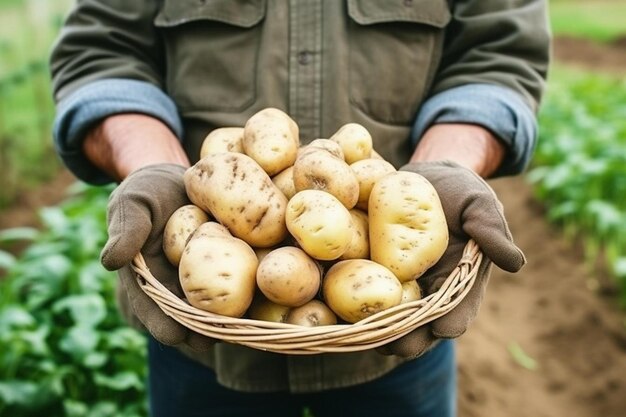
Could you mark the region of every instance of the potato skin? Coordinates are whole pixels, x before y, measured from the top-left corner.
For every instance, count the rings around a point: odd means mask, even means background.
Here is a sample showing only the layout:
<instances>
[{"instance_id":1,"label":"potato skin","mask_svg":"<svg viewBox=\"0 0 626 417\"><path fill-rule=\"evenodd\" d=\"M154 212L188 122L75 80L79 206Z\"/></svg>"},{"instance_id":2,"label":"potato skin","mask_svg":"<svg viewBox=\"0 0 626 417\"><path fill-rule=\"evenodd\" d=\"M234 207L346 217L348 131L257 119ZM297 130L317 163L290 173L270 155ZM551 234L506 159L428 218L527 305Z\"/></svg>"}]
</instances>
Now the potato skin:
<instances>
[{"instance_id":1,"label":"potato skin","mask_svg":"<svg viewBox=\"0 0 626 417\"><path fill-rule=\"evenodd\" d=\"M402 295L401 304L407 303L412 301L416 301L422 298L422 294L421 289L418 284L416 280L409 280L411 281L406 281L402 283Z\"/></svg>"},{"instance_id":2,"label":"potato skin","mask_svg":"<svg viewBox=\"0 0 626 417\"><path fill-rule=\"evenodd\" d=\"M268 175L272 176L292 165L296 159L299 146L299 129L294 120L281 110L274 108L267 108L258 112L249 118L244 127L243 148L244 152L258 163Z\"/></svg>"},{"instance_id":3,"label":"potato skin","mask_svg":"<svg viewBox=\"0 0 626 417\"><path fill-rule=\"evenodd\" d=\"M356 176L348 164L325 149L321 148L310 148L299 156L293 167L293 180L296 192L309 189L325 191L335 196L346 208L350 209L354 207L358 201L359 191L359 185Z\"/></svg>"},{"instance_id":4,"label":"potato skin","mask_svg":"<svg viewBox=\"0 0 626 417\"><path fill-rule=\"evenodd\" d=\"M443 209L436 191L426 179L418 174L406 171L400 171L389 174L378 180L372 189L369 202L370 248L372 260L390 269L401 282L416 279L439 260L448 246L448 229Z\"/></svg>"},{"instance_id":5,"label":"potato skin","mask_svg":"<svg viewBox=\"0 0 626 417\"><path fill-rule=\"evenodd\" d=\"M288 200L296 194L295 186L293 180L293 166L290 166L279 173L272 177L272 181L276 186L285 196Z\"/></svg>"},{"instance_id":6,"label":"potato skin","mask_svg":"<svg viewBox=\"0 0 626 417\"><path fill-rule=\"evenodd\" d=\"M209 216L200 208L192 204L188 204L177 209L170 217L167 222L164 230L163 243L163 249L167 258L172 265L178 266L182 253L187 242L190 237L199 226L209 220Z\"/></svg>"},{"instance_id":7,"label":"potato skin","mask_svg":"<svg viewBox=\"0 0 626 417\"><path fill-rule=\"evenodd\" d=\"M286 198L256 162L245 154L233 153L208 154L184 173L184 181L187 193L191 201L204 210L209 212L235 236L244 240L254 247L269 247L281 242L287 235L285 220Z\"/></svg>"},{"instance_id":8,"label":"potato skin","mask_svg":"<svg viewBox=\"0 0 626 417\"><path fill-rule=\"evenodd\" d=\"M315 190L306 190L296 193L288 203L286 213L286 222L288 230L303 250L312 257L319 260L333 260L339 258L348 248L352 240L353 228L351 215L347 209L332 195L323 191Z\"/></svg>"},{"instance_id":9,"label":"potato skin","mask_svg":"<svg viewBox=\"0 0 626 417\"><path fill-rule=\"evenodd\" d=\"M248 310L248 316L252 319L273 322L285 323L291 308L289 307L280 305L269 300L259 291L257 291Z\"/></svg>"},{"instance_id":10,"label":"potato skin","mask_svg":"<svg viewBox=\"0 0 626 417\"><path fill-rule=\"evenodd\" d=\"M356 209L349 210L352 219L353 231L353 236L347 250L340 256L339 260L354 259L369 259L369 233L368 218L366 212Z\"/></svg>"},{"instance_id":11,"label":"potato skin","mask_svg":"<svg viewBox=\"0 0 626 417\"><path fill-rule=\"evenodd\" d=\"M244 129L241 127L223 127L212 131L204 138L200 151L200 159L212 153L232 152L243 153L243 139Z\"/></svg>"},{"instance_id":12,"label":"potato skin","mask_svg":"<svg viewBox=\"0 0 626 417\"><path fill-rule=\"evenodd\" d=\"M291 309L286 318L286 322L292 324L309 327L313 327L327 325L333 325L337 323L337 318L333 311L325 304L319 300L313 299L305 304Z\"/></svg>"},{"instance_id":13,"label":"potato skin","mask_svg":"<svg viewBox=\"0 0 626 417\"><path fill-rule=\"evenodd\" d=\"M339 261L327 271L323 283L323 298L326 303L339 317L350 323L355 323L369 316L399 304L402 296L402 286L393 273L383 266L370 260L360 259Z\"/></svg>"},{"instance_id":14,"label":"potato skin","mask_svg":"<svg viewBox=\"0 0 626 417\"><path fill-rule=\"evenodd\" d=\"M350 166L356 176L359 186L359 195L356 207L367 212L368 210L369 197L373 186L379 179L388 174L396 171L395 167L384 159L369 158L352 163Z\"/></svg>"},{"instance_id":15,"label":"potato skin","mask_svg":"<svg viewBox=\"0 0 626 417\"><path fill-rule=\"evenodd\" d=\"M321 284L321 273L315 261L299 248L287 246L276 249L267 254L259 264L256 274L256 280L258 288L270 301L284 306L293 307L301 306L315 297Z\"/></svg>"},{"instance_id":16,"label":"potato skin","mask_svg":"<svg viewBox=\"0 0 626 417\"><path fill-rule=\"evenodd\" d=\"M337 142L341 147L343 151L345 160L349 165L359 160L370 158L373 147L373 141L371 136L367 129L361 125L356 123L349 123L342 126L335 134L331 136L330 140Z\"/></svg>"},{"instance_id":17,"label":"potato skin","mask_svg":"<svg viewBox=\"0 0 626 417\"><path fill-rule=\"evenodd\" d=\"M322 149L326 150L338 158L345 161L345 158L341 146L336 142L329 139L318 138L312 141L306 145L299 148L298 153L298 158L303 154L312 150Z\"/></svg>"},{"instance_id":18,"label":"potato skin","mask_svg":"<svg viewBox=\"0 0 626 417\"><path fill-rule=\"evenodd\" d=\"M179 267L179 274L181 286L190 304L197 308L217 314L233 317L239 317L243 316L251 303L255 292L255 285L256 271L258 264L257 258L252 248L242 240L234 237L222 236L218 234L204 234L192 237L184 250Z\"/></svg>"}]
</instances>

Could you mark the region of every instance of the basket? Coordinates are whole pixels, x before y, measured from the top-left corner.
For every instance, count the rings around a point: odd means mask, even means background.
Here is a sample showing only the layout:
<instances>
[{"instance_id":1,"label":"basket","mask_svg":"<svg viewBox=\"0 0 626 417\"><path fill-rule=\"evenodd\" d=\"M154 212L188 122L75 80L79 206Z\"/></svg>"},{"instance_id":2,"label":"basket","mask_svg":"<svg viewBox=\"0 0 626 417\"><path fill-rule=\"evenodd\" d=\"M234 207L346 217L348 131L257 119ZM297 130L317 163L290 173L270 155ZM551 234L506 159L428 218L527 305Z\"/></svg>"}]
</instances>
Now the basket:
<instances>
[{"instance_id":1,"label":"basket","mask_svg":"<svg viewBox=\"0 0 626 417\"><path fill-rule=\"evenodd\" d=\"M165 313L189 329L212 338L261 350L287 354L296 354L301 355L334 352L352 352L376 348L399 338L415 329L444 315L458 304L468 293L475 280L483 256L475 241L469 240L464 249L463 255L458 264L438 291L422 299L399 305L375 314L354 324L341 324L313 327L222 316L196 308L172 293L151 274L141 254L137 255L133 261L133 268L137 273L138 282L145 293L158 304Z\"/></svg>"}]
</instances>

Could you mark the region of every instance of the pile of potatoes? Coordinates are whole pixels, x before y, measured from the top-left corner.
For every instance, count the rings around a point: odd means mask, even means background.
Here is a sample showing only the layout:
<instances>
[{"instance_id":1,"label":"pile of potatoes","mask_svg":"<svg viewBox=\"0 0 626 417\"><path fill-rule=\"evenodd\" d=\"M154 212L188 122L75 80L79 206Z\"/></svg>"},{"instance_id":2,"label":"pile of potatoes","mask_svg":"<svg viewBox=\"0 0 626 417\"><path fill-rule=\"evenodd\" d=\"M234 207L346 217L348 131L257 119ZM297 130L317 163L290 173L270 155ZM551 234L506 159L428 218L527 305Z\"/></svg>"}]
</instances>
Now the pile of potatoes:
<instances>
[{"instance_id":1,"label":"pile of potatoes","mask_svg":"<svg viewBox=\"0 0 626 417\"><path fill-rule=\"evenodd\" d=\"M286 113L274 108L267 108L253 115L243 127L229 127L212 130L203 143L199 161L185 172L184 182L191 204L179 208L169 219L164 232L164 252L171 263L178 267L181 286L189 303L197 308L222 315L313 326L335 324L338 320L353 323L398 304L421 298L420 289L416 280L441 257L448 244L448 229L437 193L426 179L415 173L398 171L373 150L371 135L363 126L352 123L344 126L328 139L317 139L301 147L297 125Z\"/></svg>"}]
</instances>

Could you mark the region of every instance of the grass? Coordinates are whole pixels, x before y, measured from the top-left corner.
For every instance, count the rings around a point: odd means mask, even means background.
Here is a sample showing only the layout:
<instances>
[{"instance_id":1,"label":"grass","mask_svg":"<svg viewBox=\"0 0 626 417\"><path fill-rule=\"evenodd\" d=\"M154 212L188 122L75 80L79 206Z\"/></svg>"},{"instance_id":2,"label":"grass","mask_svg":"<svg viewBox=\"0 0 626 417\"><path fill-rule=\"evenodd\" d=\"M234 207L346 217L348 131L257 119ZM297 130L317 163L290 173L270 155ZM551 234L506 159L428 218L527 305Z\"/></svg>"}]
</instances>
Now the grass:
<instances>
[{"instance_id":1,"label":"grass","mask_svg":"<svg viewBox=\"0 0 626 417\"><path fill-rule=\"evenodd\" d=\"M552 0L549 5L552 30L555 35L566 35L586 38L601 42L610 42L626 35L626 2L615 0L586 1L580 0Z\"/></svg>"}]
</instances>

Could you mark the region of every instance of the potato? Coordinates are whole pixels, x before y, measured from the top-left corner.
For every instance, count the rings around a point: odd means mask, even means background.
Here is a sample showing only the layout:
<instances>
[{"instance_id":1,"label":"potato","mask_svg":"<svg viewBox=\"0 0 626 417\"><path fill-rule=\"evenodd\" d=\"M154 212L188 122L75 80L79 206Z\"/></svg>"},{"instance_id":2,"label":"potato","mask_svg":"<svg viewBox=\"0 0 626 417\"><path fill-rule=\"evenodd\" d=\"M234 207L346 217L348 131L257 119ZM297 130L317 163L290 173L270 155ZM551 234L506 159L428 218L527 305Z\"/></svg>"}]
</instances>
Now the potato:
<instances>
[{"instance_id":1,"label":"potato","mask_svg":"<svg viewBox=\"0 0 626 417\"><path fill-rule=\"evenodd\" d=\"M288 230L303 250L315 259L324 260L331 260L339 258L348 248L352 240L353 232L352 218L349 211L332 195L326 192L317 190L306 190L296 193L288 203L286 213L286 222Z\"/></svg>"},{"instance_id":2,"label":"potato","mask_svg":"<svg viewBox=\"0 0 626 417\"><path fill-rule=\"evenodd\" d=\"M362 210L368 211L368 203L371 190L376 181L377 181L385 175L396 171L395 167L387 161L380 159L370 158L358 161L350 165L356 177L359 184L359 195L356 207Z\"/></svg>"},{"instance_id":3,"label":"potato","mask_svg":"<svg viewBox=\"0 0 626 417\"><path fill-rule=\"evenodd\" d=\"M335 196L346 208L351 209L356 205L359 195L359 185L356 176L347 163L324 149L320 148L316 149L312 148L300 155L293 167L293 180L296 191L308 190L309 189L325 191Z\"/></svg>"},{"instance_id":4,"label":"potato","mask_svg":"<svg viewBox=\"0 0 626 417\"><path fill-rule=\"evenodd\" d=\"M273 177L272 176L272 181L281 192L289 199L296 193L295 186L293 180L293 166L290 166Z\"/></svg>"},{"instance_id":5,"label":"potato","mask_svg":"<svg viewBox=\"0 0 626 417\"><path fill-rule=\"evenodd\" d=\"M184 181L187 193L192 203L209 212L235 236L244 240L254 247L270 247L282 241L287 235L285 220L286 198L274 184L269 177L253 159L244 154L230 153L209 154L185 172Z\"/></svg>"},{"instance_id":6,"label":"potato","mask_svg":"<svg viewBox=\"0 0 626 417\"><path fill-rule=\"evenodd\" d=\"M275 175L295 163L299 146L299 129L296 123L283 111L273 108L266 108L253 115L246 123L244 127L243 148L245 153L253 159L271 176Z\"/></svg>"},{"instance_id":7,"label":"potato","mask_svg":"<svg viewBox=\"0 0 626 417\"><path fill-rule=\"evenodd\" d=\"M257 285L261 292L272 302L289 307L301 306L315 297L319 289L321 280L321 272L315 261L308 256L303 250L295 247L281 247L267 254L259 264L256 274Z\"/></svg>"},{"instance_id":8,"label":"potato","mask_svg":"<svg viewBox=\"0 0 626 417\"><path fill-rule=\"evenodd\" d=\"M448 245L448 229L443 209L436 191L430 183L422 176L412 172L400 171L389 174L378 180L372 189L369 202L370 257L374 261L389 268L396 276L402 282L416 279L440 259Z\"/></svg>"},{"instance_id":9,"label":"potato","mask_svg":"<svg viewBox=\"0 0 626 417\"><path fill-rule=\"evenodd\" d=\"M422 298L421 290L416 280L409 280L411 281L406 281L402 283L402 295L401 304L407 303L412 301L416 301Z\"/></svg>"},{"instance_id":10,"label":"potato","mask_svg":"<svg viewBox=\"0 0 626 417\"><path fill-rule=\"evenodd\" d=\"M171 215L166 224L163 237L163 249L167 258L172 265L178 266L184 248L189 238L198 227L209 220L209 216L201 209L193 204L189 204L179 208Z\"/></svg>"},{"instance_id":11,"label":"potato","mask_svg":"<svg viewBox=\"0 0 626 417\"><path fill-rule=\"evenodd\" d=\"M269 300L258 290L254 297L251 305L248 310L248 315L251 319L274 322L285 323L290 311L290 307L280 305Z\"/></svg>"},{"instance_id":12,"label":"potato","mask_svg":"<svg viewBox=\"0 0 626 417\"><path fill-rule=\"evenodd\" d=\"M208 222L201 224L193 233L188 240L188 242L196 238L203 237L233 237L225 226L213 221L208 221Z\"/></svg>"},{"instance_id":13,"label":"potato","mask_svg":"<svg viewBox=\"0 0 626 417\"><path fill-rule=\"evenodd\" d=\"M323 139L319 138L312 141L308 144L299 148L298 153L298 157L304 153L313 150L320 149L324 149L326 150L338 158L344 161L344 156L343 151L340 145L336 142L329 139Z\"/></svg>"},{"instance_id":14,"label":"potato","mask_svg":"<svg viewBox=\"0 0 626 417\"><path fill-rule=\"evenodd\" d=\"M258 264L257 258L253 250L247 243L240 239L218 233L193 236L189 241L183 252L180 262L179 271L180 283L189 303L194 307L214 313L232 317L242 317L251 303L255 292L256 272Z\"/></svg>"},{"instance_id":15,"label":"potato","mask_svg":"<svg viewBox=\"0 0 626 417\"><path fill-rule=\"evenodd\" d=\"M359 160L370 158L373 147L372 137L365 127L356 123L348 123L340 128L330 139L331 140L337 142L341 147L343 151L345 160L349 165Z\"/></svg>"},{"instance_id":16,"label":"potato","mask_svg":"<svg viewBox=\"0 0 626 417\"><path fill-rule=\"evenodd\" d=\"M353 230L353 236L347 250L340 256L339 260L354 259L369 259L369 230L367 214L361 210L355 209L351 209L350 212L352 218Z\"/></svg>"},{"instance_id":17,"label":"potato","mask_svg":"<svg viewBox=\"0 0 626 417\"><path fill-rule=\"evenodd\" d=\"M323 283L323 298L326 303L339 317L350 323L354 323L381 311L400 304L402 296L402 286L393 273L383 266L369 260L359 259L341 261L332 266L325 275Z\"/></svg>"},{"instance_id":18,"label":"potato","mask_svg":"<svg viewBox=\"0 0 626 417\"><path fill-rule=\"evenodd\" d=\"M337 317L327 305L320 301L314 299L299 307L296 307L290 310L286 319L286 322L292 324L309 327L313 327L327 325L333 325L337 323Z\"/></svg>"},{"instance_id":19,"label":"potato","mask_svg":"<svg viewBox=\"0 0 626 417\"><path fill-rule=\"evenodd\" d=\"M243 153L243 137L244 129L241 127L226 127L213 130L207 135L202 144L200 151L200 159L211 153L234 152Z\"/></svg>"}]
</instances>

